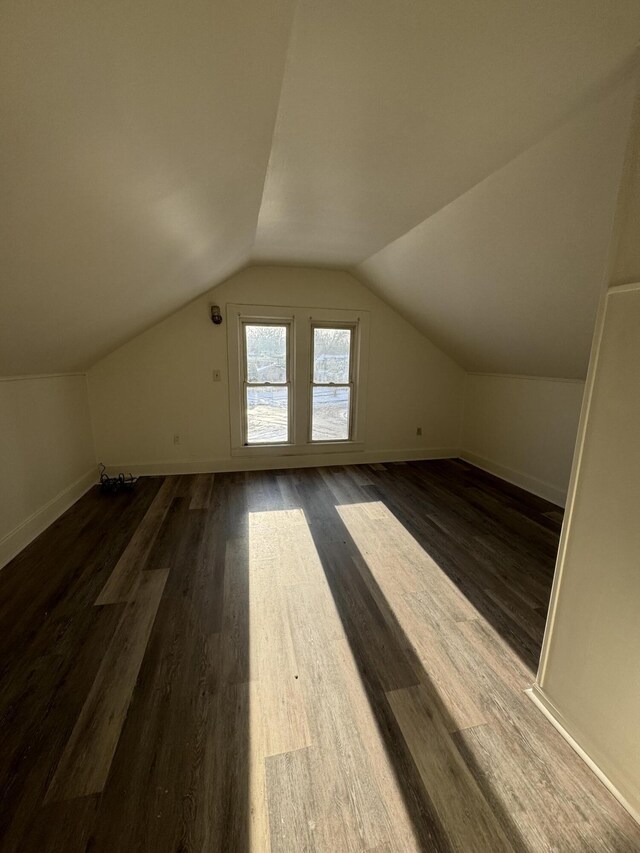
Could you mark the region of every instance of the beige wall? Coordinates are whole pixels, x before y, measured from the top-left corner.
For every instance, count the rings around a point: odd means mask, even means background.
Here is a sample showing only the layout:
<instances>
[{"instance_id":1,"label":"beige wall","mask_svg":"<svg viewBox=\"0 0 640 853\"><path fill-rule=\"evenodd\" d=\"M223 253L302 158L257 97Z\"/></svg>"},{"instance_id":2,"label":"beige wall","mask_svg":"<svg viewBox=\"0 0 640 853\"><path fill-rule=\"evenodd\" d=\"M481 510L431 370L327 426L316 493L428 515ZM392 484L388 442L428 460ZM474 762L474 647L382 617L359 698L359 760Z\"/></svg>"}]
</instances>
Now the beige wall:
<instances>
[{"instance_id":1,"label":"beige wall","mask_svg":"<svg viewBox=\"0 0 640 853\"><path fill-rule=\"evenodd\" d=\"M617 239L612 265L612 288L608 291L593 349L552 598L535 695L577 743L639 821L640 817L640 283L640 122L636 121L635 142L629 149L626 178L621 189L617 223ZM640 118L640 98L635 119Z\"/></svg>"},{"instance_id":2,"label":"beige wall","mask_svg":"<svg viewBox=\"0 0 640 853\"><path fill-rule=\"evenodd\" d=\"M110 466L130 468L140 472L220 469L246 466L312 463L315 457L291 457L275 460L231 459L227 369L227 323L215 328L209 319L208 304L238 303L366 310L370 312L370 347L365 449L361 454L327 454L320 460L326 464L377 458L405 458L456 453L459 446L465 372L357 280L345 272L305 268L256 266L246 269L100 361L89 372L90 400L98 457ZM223 381L214 384L211 371L221 369ZM173 435L180 434L180 445L173 444ZM422 427L422 437L416 435L416 427Z\"/></svg>"},{"instance_id":3,"label":"beige wall","mask_svg":"<svg viewBox=\"0 0 640 853\"><path fill-rule=\"evenodd\" d=\"M372 288L468 370L479 373L527 375L579 379L585 378L599 300L606 275L610 234L616 210L617 192L623 166L634 93L634 81L628 74L587 103L553 131L408 232L359 265L355 270Z\"/></svg>"},{"instance_id":4,"label":"beige wall","mask_svg":"<svg viewBox=\"0 0 640 853\"><path fill-rule=\"evenodd\" d=\"M640 815L640 522L640 393L640 288L629 292L610 292L580 460L560 552L554 600L538 681L541 691L567 730Z\"/></svg>"},{"instance_id":5,"label":"beige wall","mask_svg":"<svg viewBox=\"0 0 640 853\"><path fill-rule=\"evenodd\" d=\"M0 379L0 470L2 474L2 488L0 492L0 566L5 563L74 501L96 478L94 449L90 423L86 378L83 374L51 377L11 379Z\"/></svg>"},{"instance_id":6,"label":"beige wall","mask_svg":"<svg viewBox=\"0 0 640 853\"><path fill-rule=\"evenodd\" d=\"M617 220L617 242L610 285L616 285L640 281L640 97L636 98L633 120L632 141L629 147L623 182L620 192Z\"/></svg>"},{"instance_id":7,"label":"beige wall","mask_svg":"<svg viewBox=\"0 0 640 853\"><path fill-rule=\"evenodd\" d=\"M557 504L564 505L569 479L584 387L584 382L485 374L469 374L467 378L462 445L464 458Z\"/></svg>"}]
</instances>

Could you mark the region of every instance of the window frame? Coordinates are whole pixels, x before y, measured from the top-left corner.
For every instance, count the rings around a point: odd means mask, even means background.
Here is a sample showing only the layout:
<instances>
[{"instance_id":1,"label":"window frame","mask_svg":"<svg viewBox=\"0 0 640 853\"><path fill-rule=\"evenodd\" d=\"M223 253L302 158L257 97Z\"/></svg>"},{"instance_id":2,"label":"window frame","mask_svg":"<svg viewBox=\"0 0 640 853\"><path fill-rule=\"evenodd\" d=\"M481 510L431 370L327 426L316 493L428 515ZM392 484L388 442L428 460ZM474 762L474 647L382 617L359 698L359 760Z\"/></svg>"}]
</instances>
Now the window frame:
<instances>
[{"instance_id":1,"label":"window frame","mask_svg":"<svg viewBox=\"0 0 640 853\"><path fill-rule=\"evenodd\" d=\"M328 453L358 452L365 450L365 431L369 346L370 312L357 310L228 303L226 307L226 329L227 337L230 449L231 457L249 457L318 456ZM245 429L242 422L245 417L242 399L246 399L243 382L243 354L244 340L243 323L280 325L290 323L289 341L290 375L290 441L286 443L244 444ZM347 440L311 440L311 397L310 368L312 353L312 325L323 325L332 329L345 325L356 327L356 335L352 337L352 352L351 367L355 391L352 395L351 438Z\"/></svg>"},{"instance_id":2,"label":"window frame","mask_svg":"<svg viewBox=\"0 0 640 853\"><path fill-rule=\"evenodd\" d=\"M353 441L355 413L356 409L357 387L355 364L355 356L357 349L358 322L319 321L311 319L310 326L309 408L308 415L308 442L314 446L328 444L338 445ZM349 354L349 370L348 381L344 383L318 383L314 381L315 353L315 329L347 329L351 332ZM346 439L313 439L313 390L317 387L348 387L350 392L348 434Z\"/></svg>"},{"instance_id":3,"label":"window frame","mask_svg":"<svg viewBox=\"0 0 640 853\"><path fill-rule=\"evenodd\" d=\"M292 373L291 350L293 320L241 317L240 322L240 328L242 355L241 361L242 377L243 381L241 399L242 439L244 447L271 447L291 444L293 435L294 385ZM288 395L287 428L288 440L284 442L249 442L249 431L247 397L247 391L249 387L287 387ZM287 379L284 383L266 382L258 383L249 381L248 374L248 361L246 331L247 326L272 326L285 328L285 362Z\"/></svg>"}]
</instances>

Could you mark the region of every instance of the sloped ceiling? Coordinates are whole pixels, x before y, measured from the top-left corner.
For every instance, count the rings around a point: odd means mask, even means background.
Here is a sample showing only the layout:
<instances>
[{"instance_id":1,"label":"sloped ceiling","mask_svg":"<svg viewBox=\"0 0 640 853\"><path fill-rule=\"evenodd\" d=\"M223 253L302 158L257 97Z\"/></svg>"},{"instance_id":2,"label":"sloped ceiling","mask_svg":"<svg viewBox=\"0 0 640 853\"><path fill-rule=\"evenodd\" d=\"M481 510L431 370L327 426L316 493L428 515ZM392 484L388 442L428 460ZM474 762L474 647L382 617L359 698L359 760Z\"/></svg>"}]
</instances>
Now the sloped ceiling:
<instances>
[{"instance_id":1,"label":"sloped ceiling","mask_svg":"<svg viewBox=\"0 0 640 853\"><path fill-rule=\"evenodd\" d=\"M605 279L611 233L635 87L633 78L625 82L447 206L358 266L357 275L463 365L475 371L569 378L585 378L599 298Z\"/></svg>"},{"instance_id":2,"label":"sloped ceiling","mask_svg":"<svg viewBox=\"0 0 640 853\"><path fill-rule=\"evenodd\" d=\"M190 300L246 263L254 238L276 114L293 11L291 0L106 0L57 0L48 3L22 2L2 3L0 17L0 190L2 209L0 228L0 375L80 369Z\"/></svg>"},{"instance_id":3,"label":"sloped ceiling","mask_svg":"<svg viewBox=\"0 0 640 853\"><path fill-rule=\"evenodd\" d=\"M3 4L0 19L0 375L79 370L251 261L306 263L351 268L469 369L575 376L584 371L630 110L631 86L623 81L640 34L640 4L635 0L542 0L538 2L442 0L229 0L60 2Z\"/></svg>"}]
</instances>

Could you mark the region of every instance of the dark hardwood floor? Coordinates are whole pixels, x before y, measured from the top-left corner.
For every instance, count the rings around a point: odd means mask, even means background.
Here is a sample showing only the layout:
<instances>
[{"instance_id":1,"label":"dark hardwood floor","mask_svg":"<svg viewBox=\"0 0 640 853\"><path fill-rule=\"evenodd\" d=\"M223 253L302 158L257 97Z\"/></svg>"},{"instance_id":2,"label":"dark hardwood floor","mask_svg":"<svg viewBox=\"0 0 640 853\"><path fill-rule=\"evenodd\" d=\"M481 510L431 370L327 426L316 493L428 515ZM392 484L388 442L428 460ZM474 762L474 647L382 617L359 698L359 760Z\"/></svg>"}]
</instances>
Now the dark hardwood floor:
<instances>
[{"instance_id":1,"label":"dark hardwood floor","mask_svg":"<svg viewBox=\"0 0 640 853\"><path fill-rule=\"evenodd\" d=\"M434 462L142 479L133 493L107 497L94 488L0 573L0 850L5 851L181 851L535 851L640 851L640 829L524 694L537 667L561 521L557 508L460 461Z\"/></svg>"}]
</instances>

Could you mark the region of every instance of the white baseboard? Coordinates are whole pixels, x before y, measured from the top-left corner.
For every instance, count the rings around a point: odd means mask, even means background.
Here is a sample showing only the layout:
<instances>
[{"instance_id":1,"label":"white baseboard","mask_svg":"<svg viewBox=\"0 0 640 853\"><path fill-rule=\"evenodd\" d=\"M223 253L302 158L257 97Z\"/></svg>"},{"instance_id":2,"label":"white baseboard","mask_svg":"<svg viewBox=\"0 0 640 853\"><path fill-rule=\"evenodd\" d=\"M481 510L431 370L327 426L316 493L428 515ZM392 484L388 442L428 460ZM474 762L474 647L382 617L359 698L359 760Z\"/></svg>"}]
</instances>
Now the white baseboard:
<instances>
[{"instance_id":1,"label":"white baseboard","mask_svg":"<svg viewBox=\"0 0 640 853\"><path fill-rule=\"evenodd\" d=\"M11 560L91 488L97 481L97 474L95 468L93 468L50 500L3 537L0 541L0 568L4 567Z\"/></svg>"},{"instance_id":2,"label":"white baseboard","mask_svg":"<svg viewBox=\"0 0 640 853\"><path fill-rule=\"evenodd\" d=\"M251 470L267 470L338 465L369 464L384 462L415 461L459 457L458 448L426 448L421 449L350 452L331 454L327 453L269 457L259 456L248 458L242 457L224 458L208 460L177 460L138 464L133 463L107 464L107 469L110 474L122 472L131 473L136 476L155 476L185 474L228 472Z\"/></svg>"},{"instance_id":3,"label":"white baseboard","mask_svg":"<svg viewBox=\"0 0 640 853\"><path fill-rule=\"evenodd\" d=\"M534 683L532 687L525 691L529 697L538 708L610 792L620 803L636 822L640 823L640 803L634 805L629 800L611 780L601 767L591 756L580 743L581 738L576 734L575 738L570 732L570 725L537 683Z\"/></svg>"},{"instance_id":4,"label":"white baseboard","mask_svg":"<svg viewBox=\"0 0 640 853\"><path fill-rule=\"evenodd\" d=\"M479 468L497 476L506 481L522 488L559 506L564 507L566 502L567 490L519 471L509 468L491 460L478 456L468 451L461 451L460 458Z\"/></svg>"}]
</instances>

